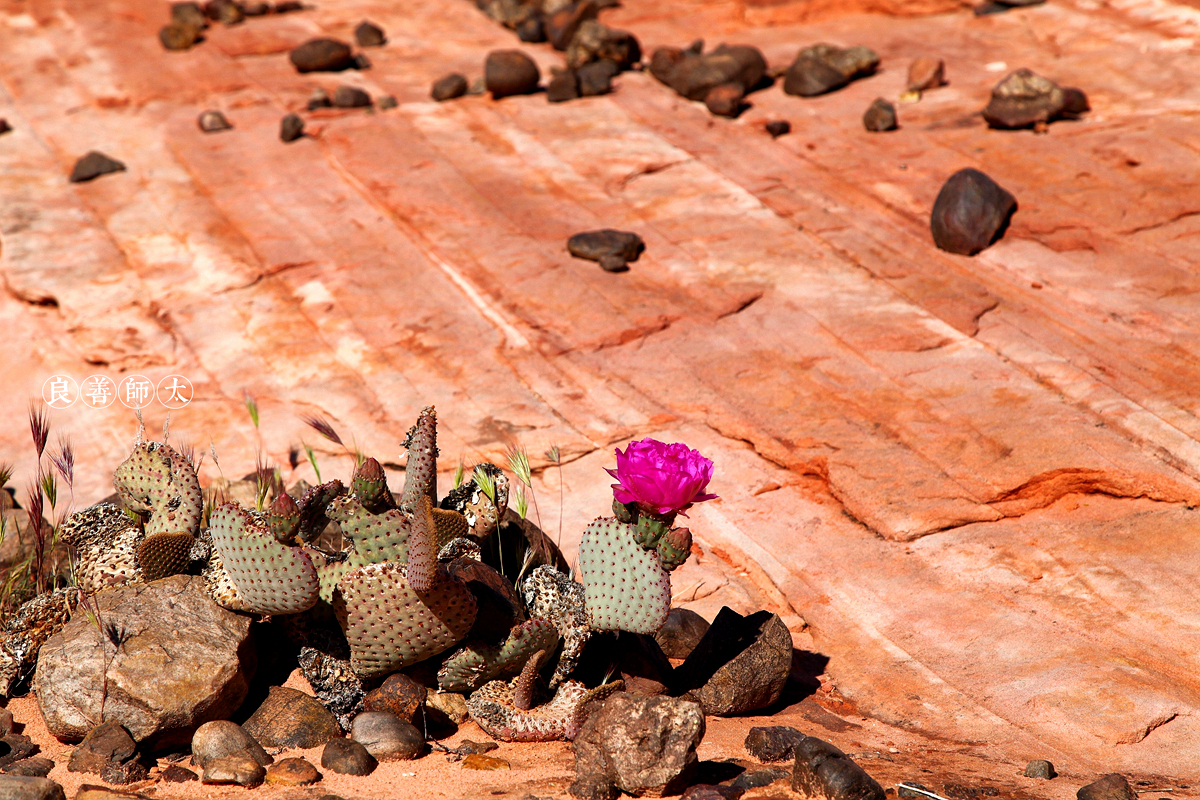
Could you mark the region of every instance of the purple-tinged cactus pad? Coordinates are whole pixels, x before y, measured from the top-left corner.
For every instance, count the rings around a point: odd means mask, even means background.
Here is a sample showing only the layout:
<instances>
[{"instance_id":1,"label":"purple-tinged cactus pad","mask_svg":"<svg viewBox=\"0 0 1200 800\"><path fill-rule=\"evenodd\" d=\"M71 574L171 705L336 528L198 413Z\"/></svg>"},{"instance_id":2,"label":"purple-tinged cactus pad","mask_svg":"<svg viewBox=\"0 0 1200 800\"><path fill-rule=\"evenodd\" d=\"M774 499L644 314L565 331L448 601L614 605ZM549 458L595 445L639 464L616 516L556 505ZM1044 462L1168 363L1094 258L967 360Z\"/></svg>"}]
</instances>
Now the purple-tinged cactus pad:
<instances>
[{"instance_id":1,"label":"purple-tinged cactus pad","mask_svg":"<svg viewBox=\"0 0 1200 800\"><path fill-rule=\"evenodd\" d=\"M187 459L168 445L156 442L141 442L135 446L132 453L114 472L114 485L125 506L136 512L150 515L144 527L147 535L184 531L194 535L198 532L203 509L202 494L194 468Z\"/></svg>"},{"instance_id":2,"label":"purple-tinged cactus pad","mask_svg":"<svg viewBox=\"0 0 1200 800\"><path fill-rule=\"evenodd\" d=\"M250 513L234 504L225 504L212 512L209 529L223 568L236 590L243 610L261 614L294 614L310 609L317 603L319 586L317 571L308 555L298 548L282 545L272 537L265 523L252 517Z\"/></svg>"},{"instance_id":3,"label":"purple-tinged cactus pad","mask_svg":"<svg viewBox=\"0 0 1200 800\"><path fill-rule=\"evenodd\" d=\"M557 644L559 637L553 623L545 619L531 619L513 628L507 640L498 646L475 642L469 643L449 657L438 672L438 685L442 691L469 692L492 680L517 674L539 650L549 654Z\"/></svg>"},{"instance_id":4,"label":"purple-tinged cactus pad","mask_svg":"<svg viewBox=\"0 0 1200 800\"><path fill-rule=\"evenodd\" d=\"M400 502L400 507L411 512L415 507L418 496L427 496L435 505L437 501L437 473L436 460L438 455L436 431L436 410L432 407L427 407L421 412L415 425L408 433L405 444L408 454L405 470L405 483Z\"/></svg>"},{"instance_id":5,"label":"purple-tinged cactus pad","mask_svg":"<svg viewBox=\"0 0 1200 800\"><path fill-rule=\"evenodd\" d=\"M175 532L173 533L160 533L148 536L141 542L137 549L137 563L145 581L153 581L176 574L185 570L189 563L191 549L196 539L188 532Z\"/></svg>"},{"instance_id":6,"label":"purple-tinged cactus pad","mask_svg":"<svg viewBox=\"0 0 1200 800\"><path fill-rule=\"evenodd\" d=\"M477 610L477 601L463 582L441 575L430 592L418 596L407 580L407 564L381 563L357 568L346 574L339 584L339 602L335 603L351 652L351 663L356 673L363 678L385 675L442 652L460 641L471 629Z\"/></svg>"},{"instance_id":7,"label":"purple-tinged cactus pad","mask_svg":"<svg viewBox=\"0 0 1200 800\"><path fill-rule=\"evenodd\" d=\"M423 596L432 589L438 576L438 563L435 542L434 518L432 512L432 502L427 496L422 496L417 499L411 522L411 532L409 540L407 577L414 591Z\"/></svg>"},{"instance_id":8,"label":"purple-tinged cactus pad","mask_svg":"<svg viewBox=\"0 0 1200 800\"><path fill-rule=\"evenodd\" d=\"M510 682L492 681L473 693L467 701L467 707L472 719L491 736L502 741L537 741L574 740L587 716L587 706L624 689L624 682L619 680L590 690L578 681L567 681L560 686L552 699L542 705L526 710L516 707L518 678Z\"/></svg>"},{"instance_id":9,"label":"purple-tinged cactus pad","mask_svg":"<svg viewBox=\"0 0 1200 800\"><path fill-rule=\"evenodd\" d=\"M670 610L671 592L670 575L663 570L656 551L647 551L637 543L632 526L612 518L600 518L590 524L585 531L579 550L580 576L585 587L588 621L592 630L618 630L653 635L664 623Z\"/></svg>"}]
</instances>

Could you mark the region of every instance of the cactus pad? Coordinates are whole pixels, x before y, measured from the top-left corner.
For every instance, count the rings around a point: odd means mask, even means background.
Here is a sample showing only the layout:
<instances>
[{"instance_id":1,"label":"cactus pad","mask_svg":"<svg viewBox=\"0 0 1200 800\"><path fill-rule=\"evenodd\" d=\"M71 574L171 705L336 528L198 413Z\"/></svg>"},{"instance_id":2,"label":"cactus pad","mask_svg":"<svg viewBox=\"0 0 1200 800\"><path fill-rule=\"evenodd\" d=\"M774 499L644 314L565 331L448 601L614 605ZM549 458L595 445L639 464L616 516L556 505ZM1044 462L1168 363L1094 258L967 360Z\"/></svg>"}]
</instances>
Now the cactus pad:
<instances>
[{"instance_id":1,"label":"cactus pad","mask_svg":"<svg viewBox=\"0 0 1200 800\"><path fill-rule=\"evenodd\" d=\"M401 508L407 511L415 510L417 498L423 496L429 497L433 503L437 503L437 473L436 460L438 455L436 429L436 410L432 407L426 407L420 414L416 423L406 436L405 446L408 454L405 470L405 482L400 501Z\"/></svg>"},{"instance_id":2,"label":"cactus pad","mask_svg":"<svg viewBox=\"0 0 1200 800\"><path fill-rule=\"evenodd\" d=\"M225 602L214 594L214 599L232 609L262 614L296 614L314 606L318 598L318 577L316 569L308 555L298 548L282 545L271 536L265 522L234 504L226 504L211 512L210 526L215 552L220 558L220 566L236 591L236 597Z\"/></svg>"},{"instance_id":3,"label":"cactus pad","mask_svg":"<svg viewBox=\"0 0 1200 800\"><path fill-rule=\"evenodd\" d=\"M310 543L316 540L324 530L329 521L327 514L328 507L335 499L344 495L346 490L340 480L334 480L309 488L298 503L300 515L299 539L303 542Z\"/></svg>"},{"instance_id":4,"label":"cactus pad","mask_svg":"<svg viewBox=\"0 0 1200 800\"><path fill-rule=\"evenodd\" d=\"M491 736L502 741L536 741L573 740L581 728L589 705L622 690L624 686L623 681L616 681L591 690L578 681L568 681L562 684L548 703L525 710L517 707L517 687L521 678L509 682L495 681L487 684L472 694L467 702L467 708L473 720Z\"/></svg>"},{"instance_id":5,"label":"cactus pad","mask_svg":"<svg viewBox=\"0 0 1200 800\"><path fill-rule=\"evenodd\" d=\"M537 651L551 652L559 640L558 632L550 621L545 619L531 619L512 629L507 640L499 646L475 642L469 643L449 657L438 672L438 685L441 690L465 693L471 691L492 680L517 674Z\"/></svg>"},{"instance_id":6,"label":"cactus pad","mask_svg":"<svg viewBox=\"0 0 1200 800\"><path fill-rule=\"evenodd\" d=\"M339 523L343 532L353 543L353 550L347 562L356 567L386 562L406 563L408 559L408 548L411 528L408 517L400 510L388 509L378 514L371 514L352 494L335 499L328 507L328 517Z\"/></svg>"},{"instance_id":7,"label":"cactus pad","mask_svg":"<svg viewBox=\"0 0 1200 800\"><path fill-rule=\"evenodd\" d=\"M692 536L689 528L671 528L659 539L657 546L660 562L665 570L672 571L683 564L691 554Z\"/></svg>"},{"instance_id":8,"label":"cactus pad","mask_svg":"<svg viewBox=\"0 0 1200 800\"><path fill-rule=\"evenodd\" d=\"M142 578L146 581L156 580L185 571L189 564L191 549L196 540L189 532L175 532L173 533L158 533L145 537L138 546L136 551L138 565Z\"/></svg>"},{"instance_id":9,"label":"cactus pad","mask_svg":"<svg viewBox=\"0 0 1200 800\"><path fill-rule=\"evenodd\" d=\"M431 591L422 596L413 590L407 578L407 565L381 562L353 569L342 578L338 586L339 601L335 605L351 650L351 662L356 673L363 677L381 676L444 651L462 639L472 627L477 609L476 600L464 583L448 576L441 569Z\"/></svg>"},{"instance_id":10,"label":"cactus pad","mask_svg":"<svg viewBox=\"0 0 1200 800\"><path fill-rule=\"evenodd\" d=\"M104 588L142 581L137 562L137 549L146 536L137 523L116 505L102 502L71 515L64 521L59 532L61 540L76 550L78 557L76 571L77 585L84 593L91 594Z\"/></svg>"},{"instance_id":11,"label":"cactus pad","mask_svg":"<svg viewBox=\"0 0 1200 800\"><path fill-rule=\"evenodd\" d=\"M439 568L435 541L434 520L432 512L432 501L425 495L418 497L411 521L411 532L409 540L407 577L412 589L420 595L424 595L430 591L438 577Z\"/></svg>"},{"instance_id":12,"label":"cactus pad","mask_svg":"<svg viewBox=\"0 0 1200 800\"><path fill-rule=\"evenodd\" d=\"M272 503L268 512L268 523L271 533L280 544L290 546L296 544L296 538L300 528L301 517L299 507L288 493L281 493Z\"/></svg>"},{"instance_id":13,"label":"cactus pad","mask_svg":"<svg viewBox=\"0 0 1200 800\"><path fill-rule=\"evenodd\" d=\"M380 463L375 458L367 458L360 464L356 468L352 478L351 490L364 508L373 513L377 513L396 506L387 483L386 475Z\"/></svg>"},{"instance_id":14,"label":"cactus pad","mask_svg":"<svg viewBox=\"0 0 1200 800\"><path fill-rule=\"evenodd\" d=\"M466 519L462 514L454 511L434 507L433 512L437 543L439 550L454 539L467 538L470 528Z\"/></svg>"},{"instance_id":15,"label":"cactus pad","mask_svg":"<svg viewBox=\"0 0 1200 800\"><path fill-rule=\"evenodd\" d=\"M613 518L602 518L594 521L586 528L579 550L580 573L586 590L586 603L589 625L594 630L617 630L652 635L665 623L670 607L671 593L670 576L661 566L656 552L643 549L637 542L632 527Z\"/></svg>"},{"instance_id":16,"label":"cactus pad","mask_svg":"<svg viewBox=\"0 0 1200 800\"><path fill-rule=\"evenodd\" d=\"M534 569L521 585L521 593L531 617L549 620L555 626L564 644L550 682L551 690L564 680L575 668L585 645L592 633L588 624L584 587L553 567L546 564Z\"/></svg>"},{"instance_id":17,"label":"cactus pad","mask_svg":"<svg viewBox=\"0 0 1200 800\"><path fill-rule=\"evenodd\" d=\"M168 445L155 442L142 442L135 445L132 453L114 472L114 486L125 505L132 510L149 516L145 526L146 535L184 531L194 535L199 529L203 507L202 495L197 476L190 462Z\"/></svg>"}]
</instances>

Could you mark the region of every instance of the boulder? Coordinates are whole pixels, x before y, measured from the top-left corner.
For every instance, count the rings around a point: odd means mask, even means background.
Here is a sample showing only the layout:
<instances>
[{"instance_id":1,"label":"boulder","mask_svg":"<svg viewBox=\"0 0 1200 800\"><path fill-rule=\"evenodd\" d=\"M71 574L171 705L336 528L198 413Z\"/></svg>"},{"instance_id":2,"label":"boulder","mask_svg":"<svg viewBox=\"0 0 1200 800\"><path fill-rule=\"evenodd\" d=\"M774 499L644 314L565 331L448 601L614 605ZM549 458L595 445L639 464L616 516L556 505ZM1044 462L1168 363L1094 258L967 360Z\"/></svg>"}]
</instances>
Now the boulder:
<instances>
[{"instance_id":1,"label":"boulder","mask_svg":"<svg viewBox=\"0 0 1200 800\"><path fill-rule=\"evenodd\" d=\"M675 671L674 692L696 699L708 714L727 716L764 708L778 700L790 675L793 645L790 632L777 615L762 611L743 617L725 606L688 659Z\"/></svg>"},{"instance_id":2,"label":"boulder","mask_svg":"<svg viewBox=\"0 0 1200 800\"><path fill-rule=\"evenodd\" d=\"M607 699L598 710L593 711L575 739L576 779L569 789L572 794L585 800L612 800L618 791L637 796L681 794L698 765L696 750L705 733L704 714L699 705L690 701L666 697L643 697L621 692Z\"/></svg>"},{"instance_id":3,"label":"boulder","mask_svg":"<svg viewBox=\"0 0 1200 800\"><path fill-rule=\"evenodd\" d=\"M188 744L196 728L208 721L228 717L245 699L256 662L250 636L250 618L221 608L209 596L200 576L177 575L147 584L120 587L97 594L95 601L106 628L121 631L124 641L118 648L82 614L78 614L41 648L34 680L38 701L49 731L63 741L79 741L93 728L93 721L102 717L119 723L148 751Z\"/></svg>"}]
</instances>

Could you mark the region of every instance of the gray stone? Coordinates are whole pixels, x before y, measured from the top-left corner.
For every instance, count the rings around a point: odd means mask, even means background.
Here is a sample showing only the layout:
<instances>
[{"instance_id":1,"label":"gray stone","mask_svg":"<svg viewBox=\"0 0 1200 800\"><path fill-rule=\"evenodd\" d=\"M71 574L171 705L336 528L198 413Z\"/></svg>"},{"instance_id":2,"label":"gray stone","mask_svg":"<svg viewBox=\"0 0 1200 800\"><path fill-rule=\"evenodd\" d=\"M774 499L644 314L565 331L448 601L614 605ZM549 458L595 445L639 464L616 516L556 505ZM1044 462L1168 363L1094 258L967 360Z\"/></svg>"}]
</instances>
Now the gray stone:
<instances>
[{"instance_id":1,"label":"gray stone","mask_svg":"<svg viewBox=\"0 0 1200 800\"><path fill-rule=\"evenodd\" d=\"M621 692L609 698L588 717L575 740L576 778L570 789L571 793L586 800L609 800L619 791L638 796L680 794L687 785L698 763L696 749L705 732L704 714L698 704L685 700L660 696L643 697Z\"/></svg>"},{"instance_id":2,"label":"gray stone","mask_svg":"<svg viewBox=\"0 0 1200 800\"><path fill-rule=\"evenodd\" d=\"M796 745L796 756L793 768L792 789L809 798L822 798L826 800L885 800L884 788L843 752L828 742L812 737L806 737Z\"/></svg>"},{"instance_id":3,"label":"gray stone","mask_svg":"<svg viewBox=\"0 0 1200 800\"><path fill-rule=\"evenodd\" d=\"M361 743L348 739L340 738L331 740L326 744L322 753L321 766L334 772L351 775L367 775L374 771L378 762Z\"/></svg>"},{"instance_id":4,"label":"gray stone","mask_svg":"<svg viewBox=\"0 0 1200 800\"><path fill-rule=\"evenodd\" d=\"M770 726L768 727L752 727L745 740L744 745L747 751L758 760L766 763L795 760L795 747L807 736L795 728L787 726Z\"/></svg>"},{"instance_id":5,"label":"gray stone","mask_svg":"<svg viewBox=\"0 0 1200 800\"><path fill-rule=\"evenodd\" d=\"M431 90L431 96L433 100L440 102L461 97L467 93L469 85L466 77L459 73L450 73L434 83Z\"/></svg>"},{"instance_id":6,"label":"gray stone","mask_svg":"<svg viewBox=\"0 0 1200 800\"><path fill-rule=\"evenodd\" d=\"M97 594L95 601L106 624L124 632L125 641L118 649L80 613L42 646L34 679L38 701L50 733L63 741L80 741L101 717L121 723L146 752L187 744L196 728L206 722L231 715L245 699L256 662L250 635L250 617L223 609L209 597L201 576L178 575L145 584L120 587Z\"/></svg>"},{"instance_id":7,"label":"gray stone","mask_svg":"<svg viewBox=\"0 0 1200 800\"><path fill-rule=\"evenodd\" d=\"M1110 773L1080 788L1076 795L1078 800L1136 800L1137 795L1125 777L1116 773Z\"/></svg>"},{"instance_id":8,"label":"gray stone","mask_svg":"<svg viewBox=\"0 0 1200 800\"><path fill-rule=\"evenodd\" d=\"M329 38L318 38L309 41L293 49L289 55L290 61L299 72L304 73L316 71L341 71L354 66L354 59L350 46L343 42Z\"/></svg>"},{"instance_id":9,"label":"gray stone","mask_svg":"<svg viewBox=\"0 0 1200 800\"><path fill-rule=\"evenodd\" d=\"M0 796L7 800L66 800L65 794L60 784L45 778L8 775L0 775Z\"/></svg>"},{"instance_id":10,"label":"gray stone","mask_svg":"<svg viewBox=\"0 0 1200 800\"><path fill-rule=\"evenodd\" d=\"M231 755L209 760L203 769L202 784L234 784L244 786L257 786L263 782L266 772L264 766L253 758L245 755Z\"/></svg>"},{"instance_id":11,"label":"gray stone","mask_svg":"<svg viewBox=\"0 0 1200 800\"><path fill-rule=\"evenodd\" d=\"M702 638L709 627L709 622L693 610L681 608L672 608L669 613L665 622L654 636L667 658L686 659Z\"/></svg>"},{"instance_id":12,"label":"gray stone","mask_svg":"<svg viewBox=\"0 0 1200 800\"><path fill-rule=\"evenodd\" d=\"M1058 775L1053 765L1050 761L1042 759L1036 759L1029 761L1023 773L1025 777L1047 780L1052 780Z\"/></svg>"},{"instance_id":13,"label":"gray stone","mask_svg":"<svg viewBox=\"0 0 1200 800\"><path fill-rule=\"evenodd\" d=\"M304 129L305 123L297 114L291 113L282 118L280 128L280 138L283 142L288 143L295 141L304 136Z\"/></svg>"},{"instance_id":14,"label":"gray stone","mask_svg":"<svg viewBox=\"0 0 1200 800\"><path fill-rule=\"evenodd\" d=\"M884 98L877 98L863 115L863 123L866 130L870 132L885 132L895 130L898 126L895 106Z\"/></svg>"},{"instance_id":15,"label":"gray stone","mask_svg":"<svg viewBox=\"0 0 1200 800\"><path fill-rule=\"evenodd\" d=\"M260 743L238 724L228 720L216 720L203 725L196 731L191 744L193 762L204 769L210 761L231 756L248 757L264 767L274 762L273 757L264 750Z\"/></svg>"},{"instance_id":16,"label":"gray stone","mask_svg":"<svg viewBox=\"0 0 1200 800\"><path fill-rule=\"evenodd\" d=\"M367 47L382 46L387 40L383 30L376 25L368 21L364 20L355 28L355 39L357 44L361 47Z\"/></svg>"},{"instance_id":17,"label":"gray stone","mask_svg":"<svg viewBox=\"0 0 1200 800\"><path fill-rule=\"evenodd\" d=\"M90 181L103 175L127 170L125 164L104 154L97 151L91 151L76 161L69 180L74 183Z\"/></svg>"},{"instance_id":18,"label":"gray stone","mask_svg":"<svg viewBox=\"0 0 1200 800\"><path fill-rule=\"evenodd\" d=\"M351 738L364 746L377 761L410 760L417 758L424 752L425 744L424 735L413 724L402 719L395 714L383 711L367 711L356 716L351 727Z\"/></svg>"},{"instance_id":19,"label":"gray stone","mask_svg":"<svg viewBox=\"0 0 1200 800\"><path fill-rule=\"evenodd\" d=\"M946 181L936 198L931 216L931 233L936 246L945 251L962 255L974 255L991 245L1000 236L1017 207L1016 198L983 173L970 167L957 172Z\"/></svg>"},{"instance_id":20,"label":"gray stone","mask_svg":"<svg viewBox=\"0 0 1200 800\"><path fill-rule=\"evenodd\" d=\"M537 91L540 80L540 72L535 62L524 53L514 50L490 51L485 62L485 75L486 87L495 99L516 95L527 94Z\"/></svg>"}]
</instances>

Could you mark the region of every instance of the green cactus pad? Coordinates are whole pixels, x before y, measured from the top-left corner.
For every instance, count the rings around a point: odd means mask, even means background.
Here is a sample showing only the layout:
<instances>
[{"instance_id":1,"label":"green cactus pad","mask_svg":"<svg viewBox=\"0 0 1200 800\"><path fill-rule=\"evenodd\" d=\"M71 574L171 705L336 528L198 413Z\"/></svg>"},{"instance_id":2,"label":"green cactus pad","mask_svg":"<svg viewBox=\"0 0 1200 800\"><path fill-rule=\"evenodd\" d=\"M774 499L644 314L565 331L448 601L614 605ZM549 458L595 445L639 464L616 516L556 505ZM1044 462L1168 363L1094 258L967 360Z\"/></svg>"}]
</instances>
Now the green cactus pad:
<instances>
[{"instance_id":1,"label":"green cactus pad","mask_svg":"<svg viewBox=\"0 0 1200 800\"><path fill-rule=\"evenodd\" d=\"M637 542L646 549L651 550L655 549L659 541L671 528L675 515L661 516L641 511L634 526L634 532Z\"/></svg>"},{"instance_id":2,"label":"green cactus pad","mask_svg":"<svg viewBox=\"0 0 1200 800\"><path fill-rule=\"evenodd\" d=\"M365 678L385 675L442 652L460 641L472 627L477 609L476 600L464 583L441 573L433 589L424 595L417 595L408 582L406 564L382 563L357 568L347 573L338 585L338 600L335 606L351 649L351 663L356 673Z\"/></svg>"},{"instance_id":3,"label":"green cactus pad","mask_svg":"<svg viewBox=\"0 0 1200 800\"><path fill-rule=\"evenodd\" d=\"M409 519L399 509L389 509L379 514L373 514L366 510L354 496L349 495L338 498L330 504L327 512L330 519L339 523L343 532L353 542L353 549L348 562L355 567L387 562L407 563L408 559L408 549L411 530Z\"/></svg>"},{"instance_id":4,"label":"green cactus pad","mask_svg":"<svg viewBox=\"0 0 1200 800\"><path fill-rule=\"evenodd\" d=\"M253 518L249 512L231 503L214 510L210 517L210 527L215 551L219 554L222 567L237 591L243 610L261 614L290 614L305 611L317 603L319 586L317 571L308 555L298 548L282 545L271 536L265 523Z\"/></svg>"},{"instance_id":5,"label":"green cactus pad","mask_svg":"<svg viewBox=\"0 0 1200 800\"><path fill-rule=\"evenodd\" d=\"M467 693L492 680L517 674L537 651L551 652L558 643L559 635L553 624L547 619L531 619L513 628L507 640L499 646L475 642L471 642L447 658L437 675L440 690Z\"/></svg>"},{"instance_id":6,"label":"green cactus pad","mask_svg":"<svg viewBox=\"0 0 1200 800\"><path fill-rule=\"evenodd\" d=\"M375 458L367 458L360 464L356 468L352 478L351 490L364 508L373 513L378 513L395 506L395 502L388 487L386 475L380 463Z\"/></svg>"},{"instance_id":7,"label":"green cactus pad","mask_svg":"<svg viewBox=\"0 0 1200 800\"><path fill-rule=\"evenodd\" d=\"M659 539L657 546L660 562L665 570L672 571L683 564L690 555L692 543L692 535L689 528L672 528Z\"/></svg>"},{"instance_id":8,"label":"green cactus pad","mask_svg":"<svg viewBox=\"0 0 1200 800\"><path fill-rule=\"evenodd\" d=\"M114 486L126 507L139 513L149 515L144 528L147 535L183 531L194 535L198 532L203 509L202 495L197 476L190 462L168 445L155 442L139 442L134 448L132 453L114 472Z\"/></svg>"},{"instance_id":9,"label":"green cactus pad","mask_svg":"<svg viewBox=\"0 0 1200 800\"><path fill-rule=\"evenodd\" d=\"M301 517L299 507L287 493L281 493L270 506L268 514L268 523L271 533L279 543L289 546L294 545L300 528Z\"/></svg>"},{"instance_id":10,"label":"green cactus pad","mask_svg":"<svg viewBox=\"0 0 1200 800\"><path fill-rule=\"evenodd\" d=\"M175 532L173 533L160 533L148 536L137 547L137 561L144 580L152 581L182 572L188 567L190 559L190 551L196 539L188 532Z\"/></svg>"},{"instance_id":11,"label":"green cactus pad","mask_svg":"<svg viewBox=\"0 0 1200 800\"><path fill-rule=\"evenodd\" d=\"M580 573L586 592L586 603L589 626L595 630L618 630L651 635L657 632L665 621L670 608L671 593L670 576L661 566L656 552L646 550L637 543L632 526L612 518L600 518L590 524L585 531L579 550Z\"/></svg>"},{"instance_id":12,"label":"green cactus pad","mask_svg":"<svg viewBox=\"0 0 1200 800\"><path fill-rule=\"evenodd\" d=\"M400 507L409 512L416 508L417 497L428 496L433 503L437 503L437 471L436 460L438 455L436 429L436 411L432 406L422 410L414 427L408 432L405 443L408 455L405 471L405 482L400 501Z\"/></svg>"}]
</instances>

